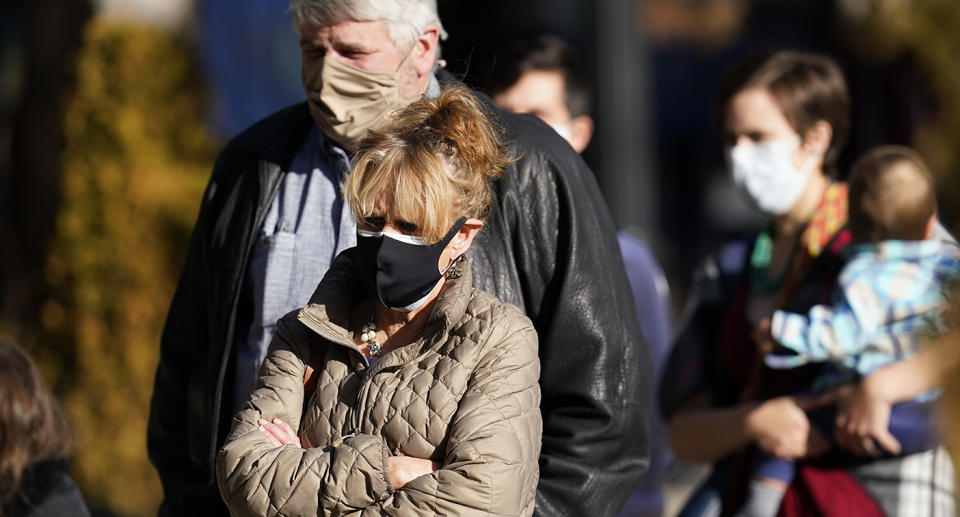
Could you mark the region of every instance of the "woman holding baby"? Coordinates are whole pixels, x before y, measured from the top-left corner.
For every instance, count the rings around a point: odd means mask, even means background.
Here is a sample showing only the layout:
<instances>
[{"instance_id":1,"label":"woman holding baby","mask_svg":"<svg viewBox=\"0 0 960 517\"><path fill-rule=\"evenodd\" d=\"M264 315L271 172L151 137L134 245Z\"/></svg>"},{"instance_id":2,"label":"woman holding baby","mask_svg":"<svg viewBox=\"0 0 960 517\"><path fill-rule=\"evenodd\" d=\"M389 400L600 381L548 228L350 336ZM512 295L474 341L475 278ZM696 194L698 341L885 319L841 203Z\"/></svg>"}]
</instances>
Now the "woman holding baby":
<instances>
[{"instance_id":1,"label":"woman holding baby","mask_svg":"<svg viewBox=\"0 0 960 517\"><path fill-rule=\"evenodd\" d=\"M679 458L714 463L713 473L688 502L685 515L763 515L816 513L829 514L836 505L859 508L862 515L896 514L904 501L897 488L907 482L949 487L949 493L930 495L928 507L952 513L952 475L928 471L911 478L910 465L919 461L937 462L947 457L938 448L906 457L873 458L897 451L895 442L877 443L874 437L885 438L879 424L859 433L876 408L862 403L871 398L855 383L841 391L818 392L809 388L824 376L824 363L812 361L786 369L772 369L763 358L783 353L783 347L771 336L771 317L778 311L806 316L816 306L830 306L837 281L854 244L848 221L848 186L837 180L837 158L849 132L849 96L839 67L827 57L793 52L778 52L747 63L732 73L718 99L717 117L734 181L761 211L771 215L770 226L748 241L729 244L720 255L725 259L709 263L700 273L661 386L661 404L668 418L671 442ZM797 463L797 469L779 485L760 482L756 472L758 454ZM809 415L831 405L833 410L827 430L821 430Z\"/></svg>"}]
</instances>

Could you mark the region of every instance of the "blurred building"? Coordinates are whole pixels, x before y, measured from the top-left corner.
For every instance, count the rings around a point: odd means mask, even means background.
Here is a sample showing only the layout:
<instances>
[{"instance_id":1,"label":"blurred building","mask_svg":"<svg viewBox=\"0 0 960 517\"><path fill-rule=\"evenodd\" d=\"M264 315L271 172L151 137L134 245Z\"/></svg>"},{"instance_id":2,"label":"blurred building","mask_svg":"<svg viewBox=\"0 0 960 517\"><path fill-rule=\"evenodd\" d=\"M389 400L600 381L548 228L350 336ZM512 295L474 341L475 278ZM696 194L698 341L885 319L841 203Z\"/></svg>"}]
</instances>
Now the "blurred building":
<instances>
[{"instance_id":1,"label":"blurred building","mask_svg":"<svg viewBox=\"0 0 960 517\"><path fill-rule=\"evenodd\" d=\"M197 44L208 86L209 119L216 135L225 140L235 135L258 120L287 105L305 100L300 80L300 59L298 39L292 28L290 15L283 1L247 0L243 1L199 0L197 10L198 33Z\"/></svg>"}]
</instances>

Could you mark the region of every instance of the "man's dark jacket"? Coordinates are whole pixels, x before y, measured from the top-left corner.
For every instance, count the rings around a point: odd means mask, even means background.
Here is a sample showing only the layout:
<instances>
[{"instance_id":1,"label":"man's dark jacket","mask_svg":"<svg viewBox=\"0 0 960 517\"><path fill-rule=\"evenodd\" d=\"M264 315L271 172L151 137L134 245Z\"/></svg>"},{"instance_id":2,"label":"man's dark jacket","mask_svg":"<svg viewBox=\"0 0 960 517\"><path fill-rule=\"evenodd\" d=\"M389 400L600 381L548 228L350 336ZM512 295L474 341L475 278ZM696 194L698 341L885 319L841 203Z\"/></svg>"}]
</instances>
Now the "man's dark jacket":
<instances>
[{"instance_id":1,"label":"man's dark jacket","mask_svg":"<svg viewBox=\"0 0 960 517\"><path fill-rule=\"evenodd\" d=\"M602 516L616 514L648 465L648 419L651 383L648 353L635 317L632 299L616 239L613 223L591 172L576 152L537 118L504 113L485 99L517 158L494 184L496 207L470 249L476 286L524 309L539 332L544 431L536 505L537 515ZM240 301L251 249L281 181L313 122L305 102L274 113L232 140L217 159L190 242L183 273L175 293L163 333L148 430L148 455L160 474L165 496L160 515L213 515L225 513L214 479L214 458L229 429L234 344L248 326Z\"/></svg>"}]
</instances>

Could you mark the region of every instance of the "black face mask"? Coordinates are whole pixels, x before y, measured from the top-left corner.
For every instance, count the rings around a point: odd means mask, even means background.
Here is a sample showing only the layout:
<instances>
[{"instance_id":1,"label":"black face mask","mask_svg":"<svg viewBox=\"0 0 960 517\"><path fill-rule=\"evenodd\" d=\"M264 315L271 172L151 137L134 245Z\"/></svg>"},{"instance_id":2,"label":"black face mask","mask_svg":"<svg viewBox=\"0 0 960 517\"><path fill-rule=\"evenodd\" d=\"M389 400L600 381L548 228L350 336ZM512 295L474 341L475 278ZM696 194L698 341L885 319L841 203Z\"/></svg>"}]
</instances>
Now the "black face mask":
<instances>
[{"instance_id":1,"label":"black face mask","mask_svg":"<svg viewBox=\"0 0 960 517\"><path fill-rule=\"evenodd\" d=\"M468 219L461 217L440 241L429 245L417 242L419 238L380 232L357 230L357 270L364 289L372 296L377 297L382 304L389 308L408 312L414 310L422 305L433 288L447 271L438 271L438 263L443 251Z\"/></svg>"}]
</instances>

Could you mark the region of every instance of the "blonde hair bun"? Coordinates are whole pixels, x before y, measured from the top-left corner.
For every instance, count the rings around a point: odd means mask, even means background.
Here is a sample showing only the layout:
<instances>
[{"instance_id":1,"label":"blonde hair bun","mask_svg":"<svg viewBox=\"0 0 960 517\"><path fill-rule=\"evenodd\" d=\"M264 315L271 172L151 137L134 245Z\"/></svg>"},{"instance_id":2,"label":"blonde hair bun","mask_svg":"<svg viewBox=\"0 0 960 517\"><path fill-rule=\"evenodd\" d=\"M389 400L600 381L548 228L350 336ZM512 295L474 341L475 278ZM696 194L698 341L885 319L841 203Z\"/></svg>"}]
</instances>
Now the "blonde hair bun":
<instances>
[{"instance_id":1,"label":"blonde hair bun","mask_svg":"<svg viewBox=\"0 0 960 517\"><path fill-rule=\"evenodd\" d=\"M438 241L456 218L464 216L483 220L491 213L493 202L489 181L501 175L504 167L510 161L499 130L491 120L485 107L470 91L461 86L444 89L435 99L425 97L393 113L384 125L369 132L360 143L352 171L345 184L345 196L359 224L370 215L379 201L387 211L419 226L428 242Z\"/></svg>"}]
</instances>

